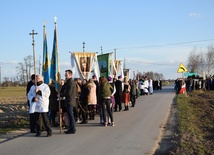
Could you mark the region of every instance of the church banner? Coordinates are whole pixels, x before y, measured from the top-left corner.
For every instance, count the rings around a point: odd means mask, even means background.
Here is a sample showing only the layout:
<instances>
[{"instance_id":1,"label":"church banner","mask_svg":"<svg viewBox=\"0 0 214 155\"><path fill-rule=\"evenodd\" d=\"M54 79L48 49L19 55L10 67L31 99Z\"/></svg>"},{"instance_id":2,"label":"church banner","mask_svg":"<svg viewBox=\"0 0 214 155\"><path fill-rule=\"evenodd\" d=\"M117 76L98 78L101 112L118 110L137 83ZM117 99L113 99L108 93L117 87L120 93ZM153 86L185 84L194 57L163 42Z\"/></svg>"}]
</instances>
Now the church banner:
<instances>
[{"instance_id":1,"label":"church banner","mask_svg":"<svg viewBox=\"0 0 214 155\"><path fill-rule=\"evenodd\" d=\"M100 71L100 76L103 76L107 78L110 73L110 54L109 53L107 54L98 55L98 60Z\"/></svg>"},{"instance_id":2,"label":"church banner","mask_svg":"<svg viewBox=\"0 0 214 155\"><path fill-rule=\"evenodd\" d=\"M120 60L115 60L114 62L115 68L113 73L115 77L120 76L122 76L122 80L124 78L124 74L123 70L122 61Z\"/></svg>"},{"instance_id":3,"label":"church banner","mask_svg":"<svg viewBox=\"0 0 214 155\"><path fill-rule=\"evenodd\" d=\"M124 77L124 78L127 77L125 78L130 79L130 69L123 69Z\"/></svg>"},{"instance_id":4,"label":"church banner","mask_svg":"<svg viewBox=\"0 0 214 155\"><path fill-rule=\"evenodd\" d=\"M120 68L121 64L121 60L115 60L114 62L115 66L114 71L113 73L115 77L117 77L119 68Z\"/></svg>"},{"instance_id":5,"label":"church banner","mask_svg":"<svg viewBox=\"0 0 214 155\"><path fill-rule=\"evenodd\" d=\"M77 67L81 77L80 78L84 79L88 79L91 77L89 77L92 70L92 69L94 62L94 58L96 55L95 53L87 52L77 52L73 53L73 55L76 61Z\"/></svg>"}]
</instances>

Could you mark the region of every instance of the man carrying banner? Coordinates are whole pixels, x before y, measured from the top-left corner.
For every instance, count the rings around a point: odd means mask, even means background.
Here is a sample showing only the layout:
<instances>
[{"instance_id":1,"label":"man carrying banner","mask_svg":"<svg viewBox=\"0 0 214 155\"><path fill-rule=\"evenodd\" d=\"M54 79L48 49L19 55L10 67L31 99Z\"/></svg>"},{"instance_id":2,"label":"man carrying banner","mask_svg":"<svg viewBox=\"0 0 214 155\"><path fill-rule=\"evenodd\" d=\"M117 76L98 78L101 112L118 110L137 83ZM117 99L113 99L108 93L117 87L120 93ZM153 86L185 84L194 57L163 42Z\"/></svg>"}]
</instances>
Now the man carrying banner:
<instances>
[{"instance_id":1,"label":"man carrying banner","mask_svg":"<svg viewBox=\"0 0 214 155\"><path fill-rule=\"evenodd\" d=\"M72 71L70 70L66 70L65 73L66 82L65 85L65 89L64 93L60 94L60 97L65 97L66 110L68 114L70 124L68 130L64 132L67 134L75 134L76 130L75 123L75 121L73 113L73 108L77 106L76 103L76 97L77 93L76 88L76 84L74 80L72 78Z\"/></svg>"},{"instance_id":2,"label":"man carrying banner","mask_svg":"<svg viewBox=\"0 0 214 155\"><path fill-rule=\"evenodd\" d=\"M50 90L48 85L43 82L43 78L42 75L38 75L36 78L36 83L37 81L36 87L34 84L30 89L30 90L28 94L28 99L31 103L30 104L30 113L34 113L36 122L36 127L37 133L35 136L37 137L41 135L41 125L39 119L40 115L41 115L44 126L47 132L47 137L50 137L52 134L50 123L47 117L47 113L49 110L49 102Z\"/></svg>"}]
</instances>

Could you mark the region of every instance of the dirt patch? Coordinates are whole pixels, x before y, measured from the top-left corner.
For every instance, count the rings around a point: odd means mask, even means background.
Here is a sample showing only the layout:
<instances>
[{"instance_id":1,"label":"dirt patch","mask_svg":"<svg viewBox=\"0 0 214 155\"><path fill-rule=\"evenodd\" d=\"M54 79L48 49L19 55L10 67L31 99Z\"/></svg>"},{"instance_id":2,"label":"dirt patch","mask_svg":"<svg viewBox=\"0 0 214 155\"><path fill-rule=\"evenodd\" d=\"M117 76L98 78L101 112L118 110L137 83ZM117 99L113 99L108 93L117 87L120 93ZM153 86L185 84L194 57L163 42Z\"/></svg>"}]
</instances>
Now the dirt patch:
<instances>
[{"instance_id":1,"label":"dirt patch","mask_svg":"<svg viewBox=\"0 0 214 155\"><path fill-rule=\"evenodd\" d=\"M29 122L28 121L29 116L28 111L28 105L26 102L26 96L21 96L23 97L0 97L0 135L6 133L7 133L7 131L28 127Z\"/></svg>"}]
</instances>

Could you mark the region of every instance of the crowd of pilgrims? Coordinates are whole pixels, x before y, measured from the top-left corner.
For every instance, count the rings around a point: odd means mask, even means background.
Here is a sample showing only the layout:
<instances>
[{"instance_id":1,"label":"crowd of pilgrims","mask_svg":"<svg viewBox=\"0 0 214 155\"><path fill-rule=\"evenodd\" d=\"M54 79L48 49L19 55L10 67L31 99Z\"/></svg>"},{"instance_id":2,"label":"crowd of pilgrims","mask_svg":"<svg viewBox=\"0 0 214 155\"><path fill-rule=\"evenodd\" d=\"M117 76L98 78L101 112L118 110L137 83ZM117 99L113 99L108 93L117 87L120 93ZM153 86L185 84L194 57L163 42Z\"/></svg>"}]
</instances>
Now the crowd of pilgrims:
<instances>
[{"instance_id":1,"label":"crowd of pilgrims","mask_svg":"<svg viewBox=\"0 0 214 155\"><path fill-rule=\"evenodd\" d=\"M125 78L123 80L121 75L116 78L109 77L107 79L103 76L99 77L99 81L95 75L93 75L91 79L87 80L86 79L82 80L79 78L71 79L75 81L76 89L76 102L73 106L73 115L75 123L86 124L91 120L95 120L95 116L98 116L100 125L106 126L115 126L113 112L129 111L129 107L135 107L136 100L139 96L153 94L153 89L162 89L162 85L160 80L156 81L149 79L145 76L138 80L133 80ZM69 119L66 106L65 97L59 95L55 88L55 84L53 82L48 85L50 89L49 104L49 109L47 113L46 113L51 127L55 127L59 126L58 116L59 104L60 103L62 111L63 128L69 128ZM36 137L42 135L36 131L39 128L35 126L39 124L38 117L36 121L34 114L30 114L30 128L32 133L37 133ZM66 80L61 79L61 89L60 94L63 94L66 90ZM27 94L30 88L28 87ZM51 136L51 132L50 134L46 136ZM53 130L49 129L50 132ZM75 131L72 132L75 133Z\"/></svg>"},{"instance_id":2,"label":"crowd of pilgrims","mask_svg":"<svg viewBox=\"0 0 214 155\"><path fill-rule=\"evenodd\" d=\"M194 90L201 90L199 89L206 90L214 90L214 79L213 79L214 77L210 75L211 76L206 77L206 79L205 79L198 77L191 76L186 78L187 79L181 78L177 78L174 83L174 89L175 89L177 94L181 93L182 91L182 86L186 87L185 88L185 91L188 92L192 92Z\"/></svg>"}]
</instances>

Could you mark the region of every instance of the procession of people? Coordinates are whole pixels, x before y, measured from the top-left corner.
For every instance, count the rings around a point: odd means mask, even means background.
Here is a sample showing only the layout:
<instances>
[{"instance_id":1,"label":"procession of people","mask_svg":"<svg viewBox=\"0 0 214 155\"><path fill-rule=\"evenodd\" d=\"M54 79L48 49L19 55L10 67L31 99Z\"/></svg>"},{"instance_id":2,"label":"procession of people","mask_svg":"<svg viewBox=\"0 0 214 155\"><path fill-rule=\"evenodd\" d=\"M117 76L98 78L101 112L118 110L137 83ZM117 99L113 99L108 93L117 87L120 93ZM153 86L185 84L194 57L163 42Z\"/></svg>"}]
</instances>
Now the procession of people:
<instances>
[{"instance_id":1,"label":"procession of people","mask_svg":"<svg viewBox=\"0 0 214 155\"><path fill-rule=\"evenodd\" d=\"M153 81L150 77L149 81L146 76L138 80L134 79L129 79L126 77L119 76L114 78L110 76L106 78L105 76L97 77L94 74L89 80L77 78L73 79L71 70L65 70L65 80L62 79L62 85L60 93L56 92L53 81L50 85L44 83L42 75L32 75L32 79L29 83L29 85L27 88L27 95L29 104L30 122L30 133L36 133L36 137L40 136L42 131L47 131L47 137L52 136L52 127L58 127L60 122L59 122L58 118L61 117L59 114L59 103L62 110L62 124L63 128L66 129L65 134L75 134L76 130L76 124L86 124L90 122L90 120L95 120L97 115L99 117L98 124L99 124L105 127L110 126L115 126L114 112L129 111L130 107L136 107L136 100L139 96L153 94Z\"/></svg>"}]
</instances>

